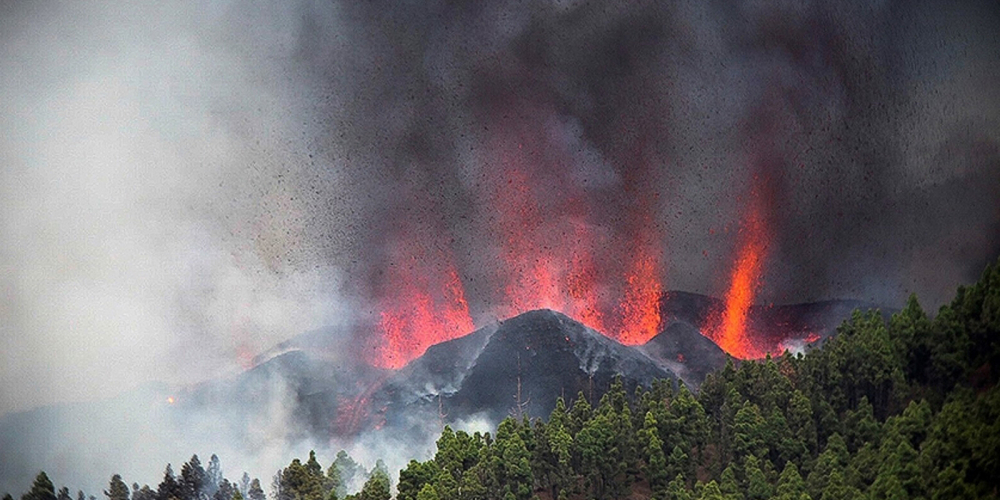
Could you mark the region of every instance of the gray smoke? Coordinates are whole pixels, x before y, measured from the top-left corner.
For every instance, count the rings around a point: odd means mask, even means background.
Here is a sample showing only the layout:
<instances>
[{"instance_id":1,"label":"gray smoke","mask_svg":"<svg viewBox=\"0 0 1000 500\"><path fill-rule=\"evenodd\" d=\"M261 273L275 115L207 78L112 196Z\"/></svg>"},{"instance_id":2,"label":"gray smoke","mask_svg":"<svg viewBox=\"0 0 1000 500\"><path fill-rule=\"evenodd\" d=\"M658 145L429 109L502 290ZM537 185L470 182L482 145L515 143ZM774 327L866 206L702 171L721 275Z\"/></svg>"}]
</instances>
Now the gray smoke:
<instances>
[{"instance_id":1,"label":"gray smoke","mask_svg":"<svg viewBox=\"0 0 1000 500\"><path fill-rule=\"evenodd\" d=\"M583 220L608 248L592 248L602 280L619 278L623 250L643 232L663 254L665 287L716 294L725 290L743 207L754 184L763 193L770 240L761 301L787 302L849 297L897 306L913 291L934 308L951 296L956 285L974 280L1000 250L1000 198L993 193L1000 178L1000 94L991 83L1000 73L997 30L1000 13L994 3L788 2L704 2L696 6L664 2L599 3L579 2L420 2L339 5L335 10L351 23L335 28L309 22L302 50L321 82L329 82L346 99L329 108L328 147L360 193L361 226L354 240L364 258L352 260L361 295L379 297L393 286L382 272L407 262L386 250L395 246L447 247L455 254L476 315L487 313L511 268L497 265L497 231L521 231L538 247L558 246L572 221ZM487 199L507 196L504 174L517 168L529 181L541 224L510 228ZM322 241L331 229L321 221L310 233ZM351 56L328 48L350 39ZM650 211L651 224L630 223Z\"/></svg>"},{"instance_id":2,"label":"gray smoke","mask_svg":"<svg viewBox=\"0 0 1000 500\"><path fill-rule=\"evenodd\" d=\"M373 2L294 1L220 2L36 2L0 1L0 353L0 414L56 402L101 399L155 379L182 385L232 373L255 354L297 333L323 325L365 323L397 289L390 269L436 274L455 264L478 322L492 316L511 269L502 266L503 234L524 234L533 253L574 243L594 257L599 293L620 293L624 261L637 248L653 248L661 258L663 287L719 295L727 287L741 218L752 188L761 192L769 242L760 301L784 303L850 297L898 307L912 291L933 308L949 298L958 284L971 282L1000 251L1000 29L1000 6L992 1L698 2L467 1ZM519 205L514 173L525 181L530 214ZM147 456L155 468L190 456ZM582 227L594 238L578 243L572 231Z\"/></svg>"}]
</instances>

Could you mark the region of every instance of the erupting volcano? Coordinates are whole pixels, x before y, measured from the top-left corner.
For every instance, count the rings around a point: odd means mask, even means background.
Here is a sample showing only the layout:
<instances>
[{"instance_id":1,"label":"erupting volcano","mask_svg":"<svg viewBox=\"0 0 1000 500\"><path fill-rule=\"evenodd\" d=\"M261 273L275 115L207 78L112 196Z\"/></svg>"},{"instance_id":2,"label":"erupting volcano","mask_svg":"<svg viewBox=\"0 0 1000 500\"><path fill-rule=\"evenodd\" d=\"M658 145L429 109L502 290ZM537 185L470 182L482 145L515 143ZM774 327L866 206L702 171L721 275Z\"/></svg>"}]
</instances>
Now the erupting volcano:
<instances>
[{"instance_id":1,"label":"erupting volcano","mask_svg":"<svg viewBox=\"0 0 1000 500\"><path fill-rule=\"evenodd\" d=\"M440 237L450 232L437 223L411 222L423 230L414 230L408 218L412 210L403 209L387 244L391 248L380 272L382 287L378 322L381 338L374 350L373 365L396 369L423 353L431 345L472 332L474 319L483 322L506 319L536 309L554 309L624 344L640 345L659 333L662 258L653 209L655 200L650 179L633 173L652 169L650 160L639 157L629 175L595 184L575 167L573 154L531 120L497 120L506 125L488 141L486 165L471 178L474 210L462 217L464 234L474 234L474 249L464 248L453 239ZM426 199L414 199L422 215L444 211Z\"/></svg>"},{"instance_id":2,"label":"erupting volcano","mask_svg":"<svg viewBox=\"0 0 1000 500\"><path fill-rule=\"evenodd\" d=\"M553 111L513 99L486 120L496 126L482 133L480 145L459 178L449 178L453 171L442 171L420 178L403 177L408 187L390 201L389 224L381 246L389 249L377 270L381 287L376 293L379 335L371 339L374 366L397 369L424 353L429 346L467 334L480 327L538 309L555 310L625 345L644 345L673 323L664 306L665 249L668 243L663 218L680 214L660 192L671 182L666 154L657 150L647 118L623 127L614 163L580 154L581 144L566 137L567 124L552 122ZM771 238L780 213L787 154L772 138L781 135L783 111L764 106L762 125L754 129L749 151L745 195L736 207L735 247L731 259L716 262L727 273L722 298L694 327L730 355L743 360L779 353L784 341L805 339L808 332L792 331L763 318L769 314L755 304L763 278Z\"/></svg>"}]
</instances>

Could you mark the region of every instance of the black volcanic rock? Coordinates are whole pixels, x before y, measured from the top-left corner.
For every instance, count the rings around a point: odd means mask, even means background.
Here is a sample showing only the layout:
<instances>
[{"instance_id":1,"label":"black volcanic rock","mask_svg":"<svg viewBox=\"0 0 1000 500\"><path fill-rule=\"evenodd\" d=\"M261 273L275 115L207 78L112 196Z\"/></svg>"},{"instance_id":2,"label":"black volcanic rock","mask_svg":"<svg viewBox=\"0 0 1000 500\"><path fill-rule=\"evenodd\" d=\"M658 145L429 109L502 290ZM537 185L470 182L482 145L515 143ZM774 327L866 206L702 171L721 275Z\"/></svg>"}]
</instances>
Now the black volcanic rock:
<instances>
[{"instance_id":1,"label":"black volcanic rock","mask_svg":"<svg viewBox=\"0 0 1000 500\"><path fill-rule=\"evenodd\" d=\"M651 358L674 371L684 382L697 386L701 384L708 373L724 365L729 356L712 341L701 334L698 328L686 322L680 321L672 321L663 331L642 346L643 351Z\"/></svg>"},{"instance_id":2,"label":"black volcanic rock","mask_svg":"<svg viewBox=\"0 0 1000 500\"><path fill-rule=\"evenodd\" d=\"M434 345L428 348L424 354L409 363L393 376L386 386L395 392L398 399L397 403L408 404L433 398L440 394L451 395L458 391L465 378L476 363L479 356L498 328L499 324L494 324L475 331L469 335Z\"/></svg>"},{"instance_id":3,"label":"black volcanic rock","mask_svg":"<svg viewBox=\"0 0 1000 500\"><path fill-rule=\"evenodd\" d=\"M631 390L638 384L648 385L656 378L676 378L672 372L662 367L635 348L623 345L559 313L547 309L528 312L462 338L435 346L387 383L382 396L387 403L386 419L389 425L404 425L407 418L420 409L450 421L464 419L478 415L496 421L508 415L525 413L532 416L548 416L558 396L573 398L578 393L601 395L617 375L621 375L625 386Z\"/></svg>"},{"instance_id":4,"label":"black volcanic rock","mask_svg":"<svg viewBox=\"0 0 1000 500\"><path fill-rule=\"evenodd\" d=\"M398 372L369 366L357 352L348 352L350 335L342 328L327 328L304 333L272 348L254 360L254 367L234 375L183 388L153 385L137 388L107 400L59 405L0 416L0 476L29 482L38 469L22 465L45 463L87 463L86 477L96 477L111 466L94 460L88 453L100 445L115 450L115 456L143 457L173 449L189 450L224 443L251 455L269 447L337 439L347 440L375 427L402 438L426 438L440 433L440 423L485 417L493 423L511 413L547 417L559 395L574 398L579 390L598 399L619 373L629 390L658 378L680 378L696 387L708 371L724 366L726 355L699 331L723 304L721 300L692 293L668 292L662 303L663 331L642 347L624 346L558 313L545 310L533 311L481 329L466 336L431 347ZM869 309L874 305L855 301L829 301L782 306L753 306L748 313L753 327L790 346L813 334L822 339L829 337L854 308ZM521 406L517 402L518 380L521 384ZM53 471L66 478L66 473L55 466ZM894 311L882 309L884 317Z\"/></svg>"}]
</instances>

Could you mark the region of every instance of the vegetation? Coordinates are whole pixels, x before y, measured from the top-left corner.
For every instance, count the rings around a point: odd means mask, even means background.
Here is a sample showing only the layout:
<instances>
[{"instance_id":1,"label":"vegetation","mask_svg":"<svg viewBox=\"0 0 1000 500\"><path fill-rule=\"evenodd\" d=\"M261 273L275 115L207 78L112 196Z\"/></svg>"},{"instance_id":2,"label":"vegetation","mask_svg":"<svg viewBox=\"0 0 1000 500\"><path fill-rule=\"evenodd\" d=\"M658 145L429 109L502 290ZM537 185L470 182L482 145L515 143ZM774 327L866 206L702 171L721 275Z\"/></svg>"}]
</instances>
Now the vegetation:
<instances>
[{"instance_id":1,"label":"vegetation","mask_svg":"<svg viewBox=\"0 0 1000 500\"><path fill-rule=\"evenodd\" d=\"M930 319L913 296L887 323L877 311L856 311L820 349L753 362L732 363L707 377L696 396L683 385L661 380L628 396L618 381L593 407L581 393L570 404L560 399L548 420L506 418L492 435L443 429L433 459L411 462L399 473L397 500L659 499L794 500L997 498L1000 469L1000 277L1000 264L987 269L978 284L960 288L954 300ZM297 458L275 476L272 495L275 500L388 500L391 496L388 471L380 464L369 474L342 452L325 472L312 453L304 465ZM265 500L259 482L246 477L236 486L221 478L215 456L205 470L194 456L176 478L169 465L157 490L132 485L131 500ZM23 500L55 500L57 496L50 479L42 472ZM128 500L129 490L116 474L105 493L110 500ZM347 485L365 480L360 492L348 495ZM68 490L61 489L58 500L69 500Z\"/></svg>"}]
</instances>

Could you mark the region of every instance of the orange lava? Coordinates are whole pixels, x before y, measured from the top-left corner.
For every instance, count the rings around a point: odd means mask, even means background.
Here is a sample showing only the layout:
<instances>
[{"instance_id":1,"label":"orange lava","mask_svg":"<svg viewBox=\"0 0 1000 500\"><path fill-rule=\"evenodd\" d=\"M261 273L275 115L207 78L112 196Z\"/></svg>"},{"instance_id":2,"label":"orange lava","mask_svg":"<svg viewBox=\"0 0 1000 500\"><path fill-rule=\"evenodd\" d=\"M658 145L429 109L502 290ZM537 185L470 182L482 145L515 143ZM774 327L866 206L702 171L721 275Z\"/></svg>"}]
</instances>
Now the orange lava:
<instances>
[{"instance_id":1,"label":"orange lava","mask_svg":"<svg viewBox=\"0 0 1000 500\"><path fill-rule=\"evenodd\" d=\"M660 299L662 295L662 289L659 279L659 272L655 260L645 255L638 255L632 262L632 268L627 278L627 287L624 297L619 305L621 326L615 336L619 342L628 345L638 345L643 344L658 334L658 330L661 323L660 310Z\"/></svg>"},{"instance_id":2,"label":"orange lava","mask_svg":"<svg viewBox=\"0 0 1000 500\"><path fill-rule=\"evenodd\" d=\"M378 321L382 336L373 344L373 365L396 369L424 353L428 346L473 332L474 327L463 280L475 279L476 317L504 319L535 309L548 308L562 313L624 344L641 345L659 333L662 269L659 236L655 227L655 186L645 174L655 170L642 154L635 155L634 164L622 166L623 175L611 194L603 193L607 206L594 203L594 190L579 180L570 152L559 150L540 126L532 121L513 120L505 123L486 142L484 160L489 164L475 172L473 196L477 203L462 229L476 234L477 254L459 254L473 261L456 266L448 236L441 226L411 228L421 222L402 219L389 242L391 266L384 270L383 287L376 293L381 303ZM436 200L420 199L416 191L409 193L421 213L437 213ZM461 275L465 265L474 266L474 277Z\"/></svg>"},{"instance_id":3,"label":"orange lava","mask_svg":"<svg viewBox=\"0 0 1000 500\"><path fill-rule=\"evenodd\" d=\"M435 269L437 263L412 256L405 265L399 264L390 269L390 281L393 290L380 316L379 326L383 334L383 342L378 346L372 363L383 368L397 369L422 354L432 345L459 337L473 331L474 327L461 281L456 270L449 259L445 270Z\"/></svg>"},{"instance_id":4,"label":"orange lava","mask_svg":"<svg viewBox=\"0 0 1000 500\"><path fill-rule=\"evenodd\" d=\"M661 273L659 255L655 248L655 232L650 226L650 205L641 189L629 191L626 197L630 202L640 199L631 209L636 214L624 223L632 229L628 234L642 235L642 241L621 241L621 236L602 229L597 212L582 201L586 194L556 160L535 157L544 147L537 144L536 135L523 131L495 145L497 161L484 179L484 194L490 208L491 232L498 238L499 250L496 277L505 284L496 300L495 313L498 317L509 317L534 309L547 308L559 311L592 328L625 344L642 344L657 334L660 323ZM525 168L534 161L543 162L542 167Z\"/></svg>"},{"instance_id":5,"label":"orange lava","mask_svg":"<svg viewBox=\"0 0 1000 500\"><path fill-rule=\"evenodd\" d=\"M731 274L729 287L725 295L724 306L721 312L715 316L707 331L709 335L719 347L732 356L741 359L750 359L763 357L767 352L754 344L749 319L750 310L761 282L761 275L767 247L766 227L761 213L759 196L755 189L751 196L751 203L739 232L739 240L736 260Z\"/></svg>"}]
</instances>

